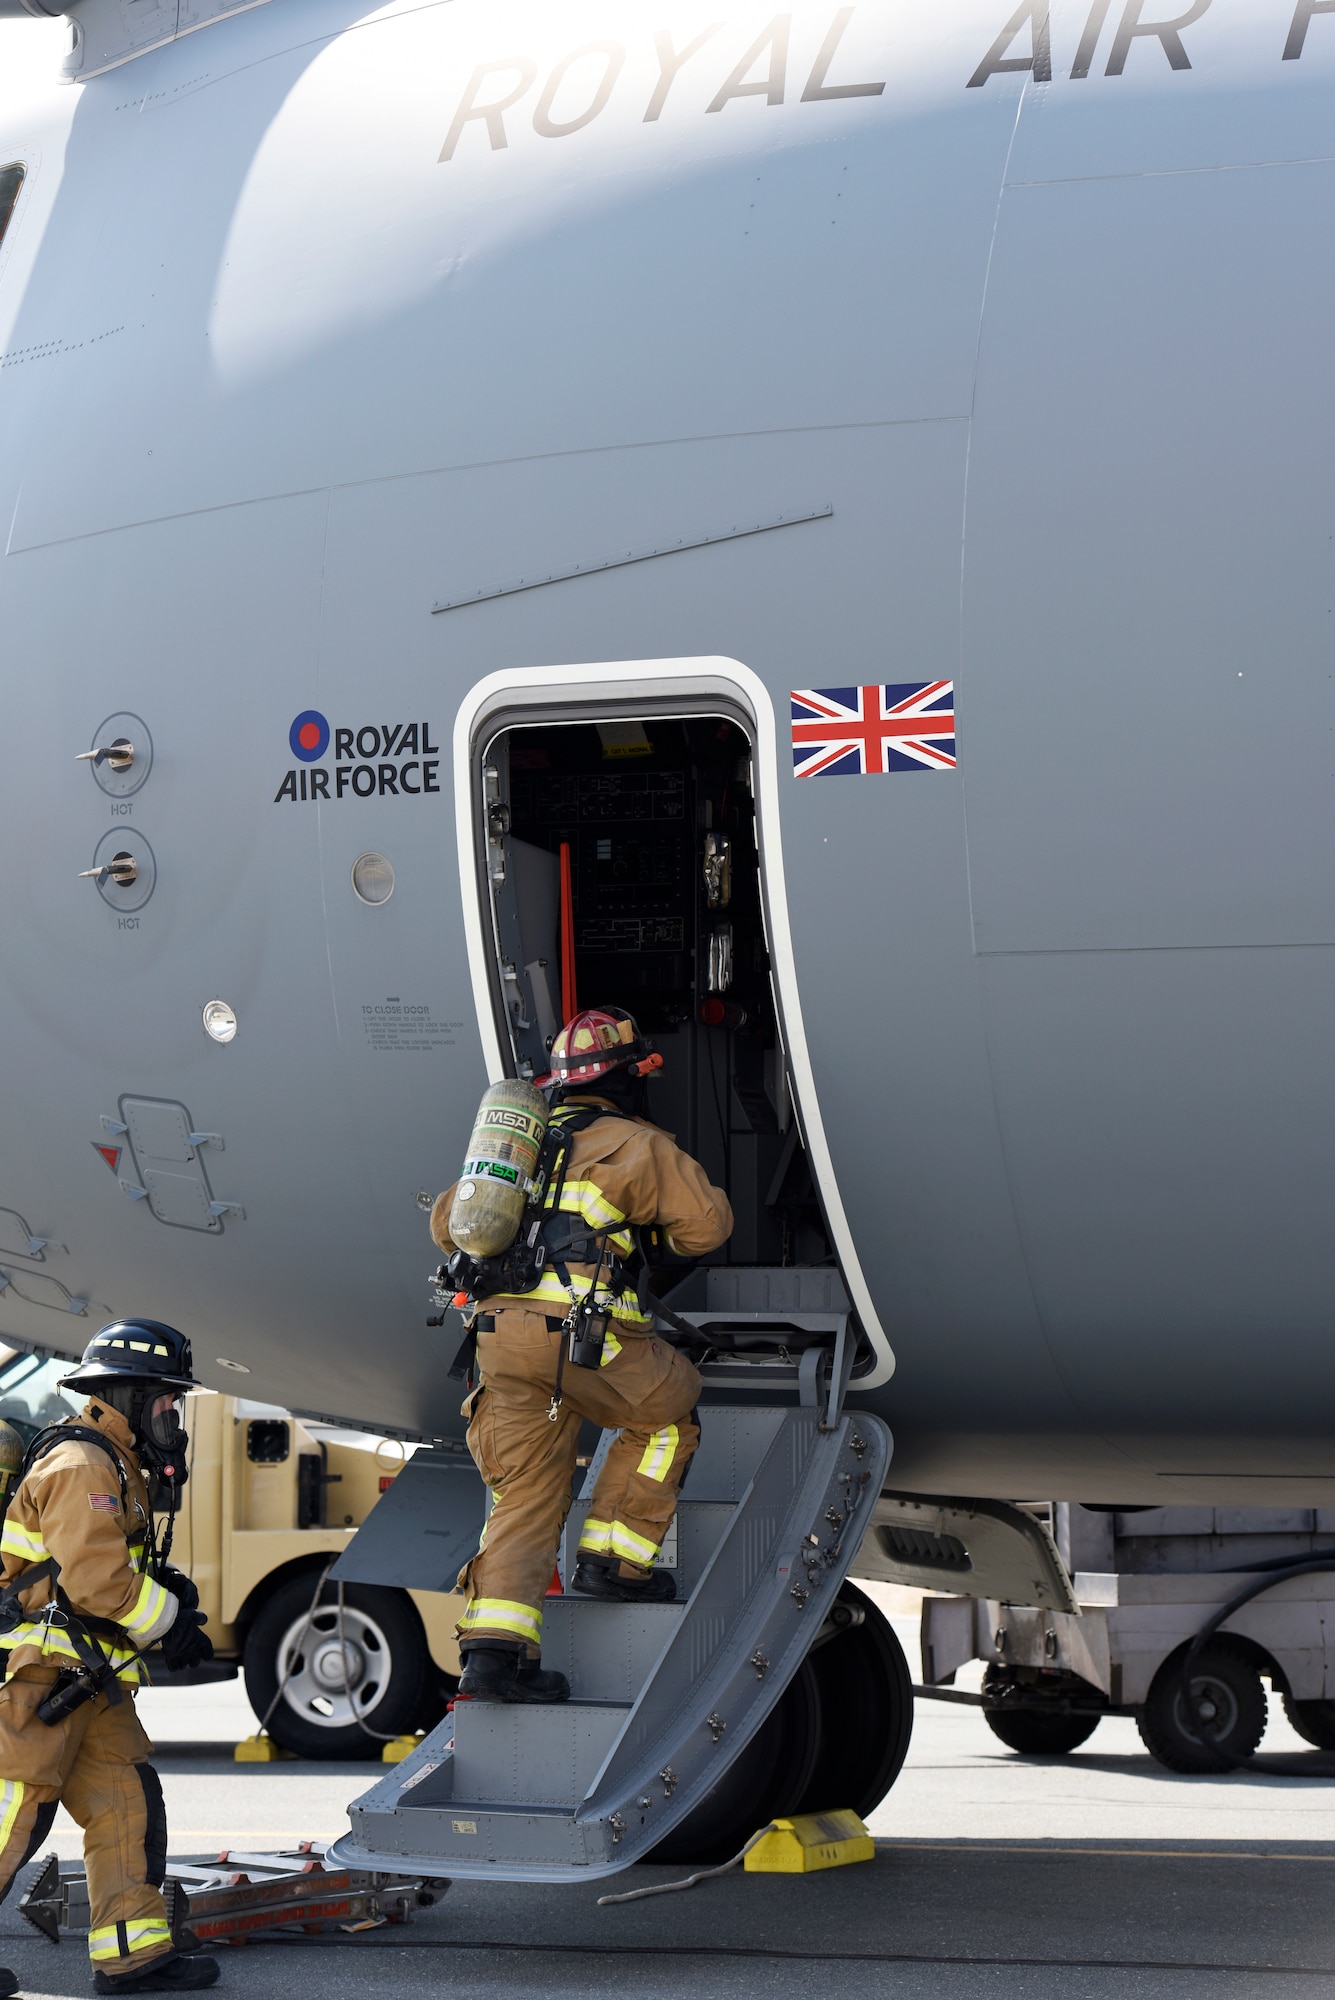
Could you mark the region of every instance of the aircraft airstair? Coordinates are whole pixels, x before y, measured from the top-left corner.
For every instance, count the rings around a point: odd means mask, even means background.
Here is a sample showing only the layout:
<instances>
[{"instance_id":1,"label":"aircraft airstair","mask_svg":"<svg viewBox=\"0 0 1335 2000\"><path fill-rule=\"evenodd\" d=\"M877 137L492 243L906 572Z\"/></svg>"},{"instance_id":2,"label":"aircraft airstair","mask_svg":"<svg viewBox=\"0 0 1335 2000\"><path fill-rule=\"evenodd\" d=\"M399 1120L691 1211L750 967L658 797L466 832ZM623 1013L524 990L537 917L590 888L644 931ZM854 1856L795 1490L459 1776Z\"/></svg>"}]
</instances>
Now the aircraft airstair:
<instances>
[{"instance_id":1,"label":"aircraft airstair","mask_svg":"<svg viewBox=\"0 0 1335 2000\"><path fill-rule=\"evenodd\" d=\"M608 1875L643 1858L705 1799L768 1716L826 1625L881 1490L891 1450L890 1432L875 1417L842 1408L854 1351L848 1304L834 1271L699 1270L672 1305L708 1335L714 1356L702 1366L708 1394L738 1399L701 1405L702 1441L688 1472L673 1528L678 1600L668 1605L620 1605L569 1594L549 1596L544 1607L543 1663L570 1677L572 1700L552 1707L460 1702L412 1754L350 1808L351 1831L329 1854L340 1866L386 1866L427 1875L558 1881ZM563 1538L560 1572L569 1577L589 1501L576 1498ZM611 1438L605 1435L581 1488L588 1494Z\"/></svg>"}]
</instances>

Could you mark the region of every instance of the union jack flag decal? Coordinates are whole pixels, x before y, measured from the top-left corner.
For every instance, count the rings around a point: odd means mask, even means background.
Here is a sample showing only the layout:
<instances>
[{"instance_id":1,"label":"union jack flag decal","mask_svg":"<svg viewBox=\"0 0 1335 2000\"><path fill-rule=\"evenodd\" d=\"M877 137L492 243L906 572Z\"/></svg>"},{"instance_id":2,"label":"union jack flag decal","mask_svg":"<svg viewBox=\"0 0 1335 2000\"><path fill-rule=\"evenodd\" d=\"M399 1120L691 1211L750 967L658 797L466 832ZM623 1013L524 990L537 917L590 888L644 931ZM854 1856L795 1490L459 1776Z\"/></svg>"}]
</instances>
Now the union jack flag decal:
<instances>
[{"instance_id":1,"label":"union jack flag decal","mask_svg":"<svg viewBox=\"0 0 1335 2000\"><path fill-rule=\"evenodd\" d=\"M911 770L950 770L956 767L955 722L952 680L922 684L888 684L801 690L791 693L794 776L879 774Z\"/></svg>"}]
</instances>

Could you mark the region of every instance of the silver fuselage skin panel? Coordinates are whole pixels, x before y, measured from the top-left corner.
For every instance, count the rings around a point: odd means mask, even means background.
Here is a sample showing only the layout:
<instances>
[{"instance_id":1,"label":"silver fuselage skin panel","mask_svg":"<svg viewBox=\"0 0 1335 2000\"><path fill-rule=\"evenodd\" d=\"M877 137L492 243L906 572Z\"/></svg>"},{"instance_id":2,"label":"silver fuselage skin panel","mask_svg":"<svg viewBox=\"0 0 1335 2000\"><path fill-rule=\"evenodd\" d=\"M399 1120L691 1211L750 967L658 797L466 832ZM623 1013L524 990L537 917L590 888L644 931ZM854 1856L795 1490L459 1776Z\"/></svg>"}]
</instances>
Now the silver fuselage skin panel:
<instances>
[{"instance_id":1,"label":"silver fuselage skin panel","mask_svg":"<svg viewBox=\"0 0 1335 2000\"><path fill-rule=\"evenodd\" d=\"M853 6L397 5L275 0L221 19L173 16L141 54L89 17L82 82L18 59L0 74L0 162L28 169L0 254L0 602L6 733L0 994L0 1339L74 1353L111 1313L148 1313L189 1330L205 1380L292 1407L418 1435L458 1432L447 1335L424 1327L431 1248L415 1197L451 1180L495 1051L478 974L464 731L494 677L583 675L626 704L656 661L754 687L786 969L830 1223L880 1346L868 1401L894 1426L898 1488L1111 1500L1311 1497L1335 1482L1335 940L1331 293L1335 20L1291 0L1199 4L1170 29L1141 6ZM953 682L958 767L794 777L791 690ZM142 783L74 762L113 718L152 737ZM351 883L363 853L393 864L394 895L368 904ZM77 879L137 840L138 889ZM64 35L59 23L3 22L3 55ZM235 1040L211 1041L200 1014L215 999L235 1010Z\"/></svg>"}]
</instances>

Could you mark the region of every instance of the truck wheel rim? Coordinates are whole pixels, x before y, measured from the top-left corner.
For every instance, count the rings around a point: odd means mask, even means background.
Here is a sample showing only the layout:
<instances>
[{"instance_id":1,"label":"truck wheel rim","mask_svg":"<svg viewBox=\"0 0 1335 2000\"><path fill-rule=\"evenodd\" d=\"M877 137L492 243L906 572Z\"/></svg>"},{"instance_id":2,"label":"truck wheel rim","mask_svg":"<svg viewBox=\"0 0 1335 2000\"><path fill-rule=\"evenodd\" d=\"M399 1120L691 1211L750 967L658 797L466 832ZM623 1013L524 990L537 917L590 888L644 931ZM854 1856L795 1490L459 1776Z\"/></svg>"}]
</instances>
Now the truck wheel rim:
<instances>
[{"instance_id":1,"label":"truck wheel rim","mask_svg":"<svg viewBox=\"0 0 1335 2000\"><path fill-rule=\"evenodd\" d=\"M311 1617L303 1613L287 1630L278 1648L277 1665L285 1703L301 1717L319 1728L340 1729L372 1716L388 1690L393 1664L390 1642L374 1618L352 1606L321 1605Z\"/></svg>"},{"instance_id":2,"label":"truck wheel rim","mask_svg":"<svg viewBox=\"0 0 1335 2000\"><path fill-rule=\"evenodd\" d=\"M1216 1743L1227 1739L1237 1726L1239 1718L1238 1704L1233 1689L1224 1681L1207 1673L1192 1677L1191 1688L1195 1713L1189 1714L1179 1693L1175 1705L1175 1720L1180 1733L1193 1742L1200 1742L1202 1730L1210 1742Z\"/></svg>"}]
</instances>

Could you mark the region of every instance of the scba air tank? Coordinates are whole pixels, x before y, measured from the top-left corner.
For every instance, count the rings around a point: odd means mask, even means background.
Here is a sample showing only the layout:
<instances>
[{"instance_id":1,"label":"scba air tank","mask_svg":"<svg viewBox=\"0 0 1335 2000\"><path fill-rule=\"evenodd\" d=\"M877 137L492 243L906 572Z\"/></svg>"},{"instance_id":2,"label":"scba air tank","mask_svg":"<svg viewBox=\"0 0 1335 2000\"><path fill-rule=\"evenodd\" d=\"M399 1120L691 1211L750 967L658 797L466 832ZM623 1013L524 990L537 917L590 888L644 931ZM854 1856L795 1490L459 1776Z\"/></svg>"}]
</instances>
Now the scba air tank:
<instances>
[{"instance_id":1,"label":"scba air tank","mask_svg":"<svg viewBox=\"0 0 1335 2000\"><path fill-rule=\"evenodd\" d=\"M488 1087L480 1103L459 1182L452 1202L448 1227L454 1243L475 1258L495 1257L512 1245L531 1189L549 1119L548 1105L539 1091L525 1081L508 1079Z\"/></svg>"},{"instance_id":2,"label":"scba air tank","mask_svg":"<svg viewBox=\"0 0 1335 2000\"><path fill-rule=\"evenodd\" d=\"M12 1496L21 1470L26 1448L23 1438L14 1428L7 1423L0 1421L0 1512L4 1509Z\"/></svg>"}]
</instances>

